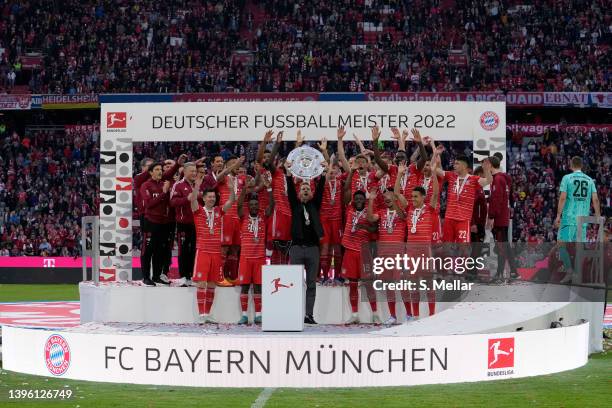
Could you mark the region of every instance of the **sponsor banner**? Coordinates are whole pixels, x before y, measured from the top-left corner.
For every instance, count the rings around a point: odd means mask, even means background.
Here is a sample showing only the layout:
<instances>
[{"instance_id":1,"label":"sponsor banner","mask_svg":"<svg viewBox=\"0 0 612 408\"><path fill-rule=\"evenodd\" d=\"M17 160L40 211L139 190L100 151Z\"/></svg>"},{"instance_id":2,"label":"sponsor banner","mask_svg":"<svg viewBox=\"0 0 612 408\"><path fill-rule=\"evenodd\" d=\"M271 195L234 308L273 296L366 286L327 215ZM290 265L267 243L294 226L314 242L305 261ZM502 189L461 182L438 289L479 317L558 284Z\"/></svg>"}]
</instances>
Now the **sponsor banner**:
<instances>
[{"instance_id":1,"label":"sponsor banner","mask_svg":"<svg viewBox=\"0 0 612 408\"><path fill-rule=\"evenodd\" d=\"M286 334L282 336L261 334L230 336L183 335L173 332L171 336L127 334L96 334L67 330L59 331L3 326L3 368L12 371L45 376L59 376L71 379L105 382L206 387L338 387L393 386L470 382L544 375L574 369L586 364L588 355L589 322L575 326L520 332L440 336L417 336L413 337L385 335L385 330L358 336Z\"/></svg>"},{"instance_id":2,"label":"sponsor banner","mask_svg":"<svg viewBox=\"0 0 612 408\"><path fill-rule=\"evenodd\" d=\"M0 268L82 268L82 257L34 257L0 257ZM140 268L140 257L133 257L132 265L136 268ZM173 257L172 263L172 267L178 267L178 262L176 257ZM92 266L91 258L88 257L86 262L87 268Z\"/></svg>"},{"instance_id":3,"label":"sponsor banner","mask_svg":"<svg viewBox=\"0 0 612 408\"><path fill-rule=\"evenodd\" d=\"M381 140L391 140L391 128L416 128L438 140L474 140L478 150L490 152L492 145L505 149L505 104L501 102L456 103L452 102L413 103L379 102L375 103L347 102L332 104L309 102L230 102L217 104L200 103L180 104L173 103L145 104L102 104L102 137L119 137L139 141L259 141L268 128L285 131L285 140L295 140L297 130L301 129L307 140L319 140L324 137L334 138L338 127L344 126L348 134L355 133L369 138L371 127L377 125L383 129Z\"/></svg>"},{"instance_id":4,"label":"sponsor banner","mask_svg":"<svg viewBox=\"0 0 612 408\"><path fill-rule=\"evenodd\" d=\"M85 94L63 95L53 95L50 94L46 95L33 95L33 108L52 109L75 109L96 108L100 107L99 103L98 94Z\"/></svg>"},{"instance_id":5,"label":"sponsor banner","mask_svg":"<svg viewBox=\"0 0 612 408\"><path fill-rule=\"evenodd\" d=\"M32 96L28 94L0 94L0 110L27 110L31 108L32 102Z\"/></svg>"},{"instance_id":6,"label":"sponsor banner","mask_svg":"<svg viewBox=\"0 0 612 408\"><path fill-rule=\"evenodd\" d=\"M69 135L77 134L78 133L85 132L89 133L95 131L99 131L99 124L91 124L87 125L64 125L64 129L66 134Z\"/></svg>"},{"instance_id":7,"label":"sponsor banner","mask_svg":"<svg viewBox=\"0 0 612 408\"><path fill-rule=\"evenodd\" d=\"M524 106L543 106L544 97L542 92L509 92L505 94L498 92L373 92L365 94L367 101L381 101L432 102L444 101L451 102L505 102L509 107Z\"/></svg>"},{"instance_id":8,"label":"sponsor banner","mask_svg":"<svg viewBox=\"0 0 612 408\"><path fill-rule=\"evenodd\" d=\"M319 97L319 93L274 93L269 93L260 92L256 93L198 93L180 94L174 95L173 102L237 102L260 101L317 101Z\"/></svg>"},{"instance_id":9,"label":"sponsor banner","mask_svg":"<svg viewBox=\"0 0 612 408\"><path fill-rule=\"evenodd\" d=\"M507 124L505 128L509 131L522 133L527 136L541 135L546 131L561 131L580 132L584 133L592 131L612 131L612 124L570 124L548 123L533 124L531 123L516 123L512 124Z\"/></svg>"}]
</instances>

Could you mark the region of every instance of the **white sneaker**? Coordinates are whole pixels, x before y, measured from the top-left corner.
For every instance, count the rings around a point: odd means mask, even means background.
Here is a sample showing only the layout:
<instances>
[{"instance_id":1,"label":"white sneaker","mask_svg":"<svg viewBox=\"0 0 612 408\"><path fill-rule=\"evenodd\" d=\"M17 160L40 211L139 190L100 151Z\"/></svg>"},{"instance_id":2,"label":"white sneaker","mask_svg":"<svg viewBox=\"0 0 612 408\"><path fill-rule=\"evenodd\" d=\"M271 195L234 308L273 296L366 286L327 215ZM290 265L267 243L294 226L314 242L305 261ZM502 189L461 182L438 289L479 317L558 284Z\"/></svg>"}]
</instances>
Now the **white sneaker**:
<instances>
[{"instance_id":1,"label":"white sneaker","mask_svg":"<svg viewBox=\"0 0 612 408\"><path fill-rule=\"evenodd\" d=\"M352 313L352 315L350 319L344 324L355 324L359 323L359 320L358 313Z\"/></svg>"},{"instance_id":2,"label":"white sneaker","mask_svg":"<svg viewBox=\"0 0 612 408\"><path fill-rule=\"evenodd\" d=\"M382 323L380 318L377 313L374 313L372 317L372 323L375 324L380 324Z\"/></svg>"},{"instance_id":3,"label":"white sneaker","mask_svg":"<svg viewBox=\"0 0 612 408\"><path fill-rule=\"evenodd\" d=\"M406 318L405 323L404 321L405 324L416 321L417 320L414 316L410 315L407 315Z\"/></svg>"},{"instance_id":4,"label":"white sneaker","mask_svg":"<svg viewBox=\"0 0 612 408\"><path fill-rule=\"evenodd\" d=\"M176 281L175 282L177 286L181 286L186 285L187 280L185 280L187 279L183 277L181 278Z\"/></svg>"},{"instance_id":5,"label":"white sneaker","mask_svg":"<svg viewBox=\"0 0 612 408\"><path fill-rule=\"evenodd\" d=\"M170 282L168 278L167 275L162 273L160 276L160 280L163 282L167 283L171 283Z\"/></svg>"},{"instance_id":6,"label":"white sneaker","mask_svg":"<svg viewBox=\"0 0 612 408\"><path fill-rule=\"evenodd\" d=\"M385 327L386 326L391 326L397 324L397 319L395 317L391 316L384 322Z\"/></svg>"},{"instance_id":7,"label":"white sneaker","mask_svg":"<svg viewBox=\"0 0 612 408\"><path fill-rule=\"evenodd\" d=\"M186 279L185 284L188 286L194 286L194 285L191 279Z\"/></svg>"}]
</instances>

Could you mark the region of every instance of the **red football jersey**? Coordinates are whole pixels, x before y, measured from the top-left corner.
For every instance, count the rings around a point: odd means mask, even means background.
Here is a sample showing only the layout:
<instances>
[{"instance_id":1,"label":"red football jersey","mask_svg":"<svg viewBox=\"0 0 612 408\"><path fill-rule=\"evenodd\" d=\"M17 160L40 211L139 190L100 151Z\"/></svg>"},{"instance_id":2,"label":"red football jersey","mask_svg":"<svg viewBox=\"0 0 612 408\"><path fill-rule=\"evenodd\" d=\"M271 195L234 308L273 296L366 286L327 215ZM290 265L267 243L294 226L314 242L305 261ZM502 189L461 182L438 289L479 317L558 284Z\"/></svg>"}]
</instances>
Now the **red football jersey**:
<instances>
[{"instance_id":1,"label":"red football jersey","mask_svg":"<svg viewBox=\"0 0 612 408\"><path fill-rule=\"evenodd\" d=\"M433 218L435 215L435 211L430 205L423 205L420 210L410 206L408 209L406 221L407 227L407 242L424 242L428 243L432 242L433 222Z\"/></svg>"},{"instance_id":2,"label":"red football jersey","mask_svg":"<svg viewBox=\"0 0 612 408\"><path fill-rule=\"evenodd\" d=\"M400 216L400 212L386 208L383 210L379 210L377 213L379 217L379 242L406 242L406 220Z\"/></svg>"},{"instance_id":3,"label":"red football jersey","mask_svg":"<svg viewBox=\"0 0 612 408\"><path fill-rule=\"evenodd\" d=\"M342 208L343 180L339 177L335 179L327 181L324 188L320 212L321 219L334 220L342 219Z\"/></svg>"},{"instance_id":4,"label":"red football jersey","mask_svg":"<svg viewBox=\"0 0 612 408\"><path fill-rule=\"evenodd\" d=\"M227 213L229 215L233 218L238 219L237 208L237 200L242 190L245 186L247 181L247 175L242 174L235 176L234 184L234 189L236 201L233 204ZM224 179L217 184L220 197L219 202L221 206L225 204L230 197L230 193L228 181L228 177L231 175L227 175Z\"/></svg>"},{"instance_id":5,"label":"red football jersey","mask_svg":"<svg viewBox=\"0 0 612 408\"><path fill-rule=\"evenodd\" d=\"M480 187L479 181L480 177L473 175L468 175L460 180L456 172L446 171L443 178L448 182L448 189L446 213L445 217L450 219L462 221L471 220L475 200L477 191Z\"/></svg>"},{"instance_id":6,"label":"red football jersey","mask_svg":"<svg viewBox=\"0 0 612 408\"><path fill-rule=\"evenodd\" d=\"M362 211L356 211L354 207L351 204L347 209L345 225L342 240L342 245L347 249L357 251L361 251L362 245L369 242L370 234L367 230L354 228L357 224L369 226L367 219L367 211L365 207Z\"/></svg>"},{"instance_id":7,"label":"red football jersey","mask_svg":"<svg viewBox=\"0 0 612 408\"><path fill-rule=\"evenodd\" d=\"M431 182L433 175L429 177L425 177L424 173L418 170L415 165L414 172L416 183L416 185L421 186L426 190L425 204L429 206L433 192L432 182ZM440 199L441 187L444 181L444 178L438 176L438 186L439 184L438 193L438 199L436 208L439 208L440 203Z\"/></svg>"},{"instance_id":8,"label":"red football jersey","mask_svg":"<svg viewBox=\"0 0 612 408\"><path fill-rule=\"evenodd\" d=\"M291 215L291 211L287 195L287 186L286 179L285 175L283 171L279 169L274 169L272 176L272 181L273 195L275 203L275 208L281 213L285 215Z\"/></svg>"},{"instance_id":9,"label":"red football jersey","mask_svg":"<svg viewBox=\"0 0 612 408\"><path fill-rule=\"evenodd\" d=\"M241 220L241 258L265 258L266 222L265 211L260 211L257 217L252 217L248 214L244 215Z\"/></svg>"},{"instance_id":10,"label":"red football jersey","mask_svg":"<svg viewBox=\"0 0 612 408\"><path fill-rule=\"evenodd\" d=\"M378 181L376 178L376 173L373 171L371 171L364 176L361 176L358 172L354 172L351 182L351 192L352 196L356 191L370 192L368 191L372 188L378 188Z\"/></svg>"},{"instance_id":11,"label":"red football jersey","mask_svg":"<svg viewBox=\"0 0 612 408\"><path fill-rule=\"evenodd\" d=\"M208 211L204 207L200 206L193 214L194 222L196 230L196 249L201 252L220 254L221 252L222 230L222 218L223 212L221 207L217 206L213 207L212 211Z\"/></svg>"}]
</instances>

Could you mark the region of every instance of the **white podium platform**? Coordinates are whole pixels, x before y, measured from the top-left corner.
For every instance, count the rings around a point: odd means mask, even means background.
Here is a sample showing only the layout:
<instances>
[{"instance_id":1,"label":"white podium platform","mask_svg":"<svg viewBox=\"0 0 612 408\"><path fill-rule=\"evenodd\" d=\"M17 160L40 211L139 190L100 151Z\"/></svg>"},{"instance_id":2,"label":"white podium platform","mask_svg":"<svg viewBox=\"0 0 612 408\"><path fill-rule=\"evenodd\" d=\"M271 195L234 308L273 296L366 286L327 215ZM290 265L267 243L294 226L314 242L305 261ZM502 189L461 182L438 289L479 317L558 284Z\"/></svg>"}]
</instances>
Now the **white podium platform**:
<instances>
[{"instance_id":1,"label":"white podium platform","mask_svg":"<svg viewBox=\"0 0 612 408\"><path fill-rule=\"evenodd\" d=\"M262 331L300 331L304 330L305 293L304 270L303 265L265 265L262 269Z\"/></svg>"},{"instance_id":2,"label":"white podium platform","mask_svg":"<svg viewBox=\"0 0 612 408\"><path fill-rule=\"evenodd\" d=\"M102 283L97 286L91 282L81 282L79 285L81 314L80 312L81 323L94 322L126 322L149 323L197 323L199 318L197 307L196 292L196 287L150 287L142 286L137 282Z\"/></svg>"}]
</instances>

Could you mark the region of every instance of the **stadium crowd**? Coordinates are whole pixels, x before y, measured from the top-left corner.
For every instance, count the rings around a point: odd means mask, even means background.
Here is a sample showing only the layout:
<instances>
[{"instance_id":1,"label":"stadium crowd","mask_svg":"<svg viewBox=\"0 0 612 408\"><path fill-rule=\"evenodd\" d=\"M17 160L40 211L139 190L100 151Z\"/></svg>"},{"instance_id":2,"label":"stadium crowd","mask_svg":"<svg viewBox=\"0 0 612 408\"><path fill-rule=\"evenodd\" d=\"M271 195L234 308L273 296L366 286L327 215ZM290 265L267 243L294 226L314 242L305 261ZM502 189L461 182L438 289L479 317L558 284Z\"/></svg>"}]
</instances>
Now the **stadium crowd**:
<instances>
[{"instance_id":1,"label":"stadium crowd","mask_svg":"<svg viewBox=\"0 0 612 408\"><path fill-rule=\"evenodd\" d=\"M87 215L95 215L98 204L98 131L90 131L68 136L61 130L36 130L24 135L8 131L0 136L0 256L46 255L61 256L78 256L80 252L80 217ZM513 239L522 242L550 242L556 239L553 223L558 197L558 188L561 177L569 171L568 161L575 154L585 158L585 172L594 178L602 205L602 215L612 218L612 153L609 149L611 134L598 131L579 133L564 130L547 132L538 137L523 137L519 134L509 134L508 159L508 173L513 177ZM210 159L217 153L227 159L232 156L245 156L245 172L253 174L257 143L139 143L134 146L134 171L136 175L139 161L147 156L157 160L176 157L187 151L192 158L206 157ZM471 154L470 147L461 143L448 143L443 157L443 168L449 168L452 158L459 154ZM347 156L353 156L360 151L354 142L346 141ZM284 157L294 146L287 141L279 154ZM137 230L134 236L134 248L140 248L141 239ZM388 141L385 150L392 151L396 146ZM441 201L444 209L445 193L443 189Z\"/></svg>"},{"instance_id":2,"label":"stadium crowd","mask_svg":"<svg viewBox=\"0 0 612 408\"><path fill-rule=\"evenodd\" d=\"M5 2L0 17L0 90L26 86L31 92L56 94L129 92L336 91L610 91L610 46L612 37L610 5L602 0L547 0L531 6L519 1L418 0L354 0L307 2L291 0L176 0L162 2L69 0L61 2L32 0L25 2ZM40 56L41 61L24 67L25 54Z\"/></svg>"}]
</instances>

